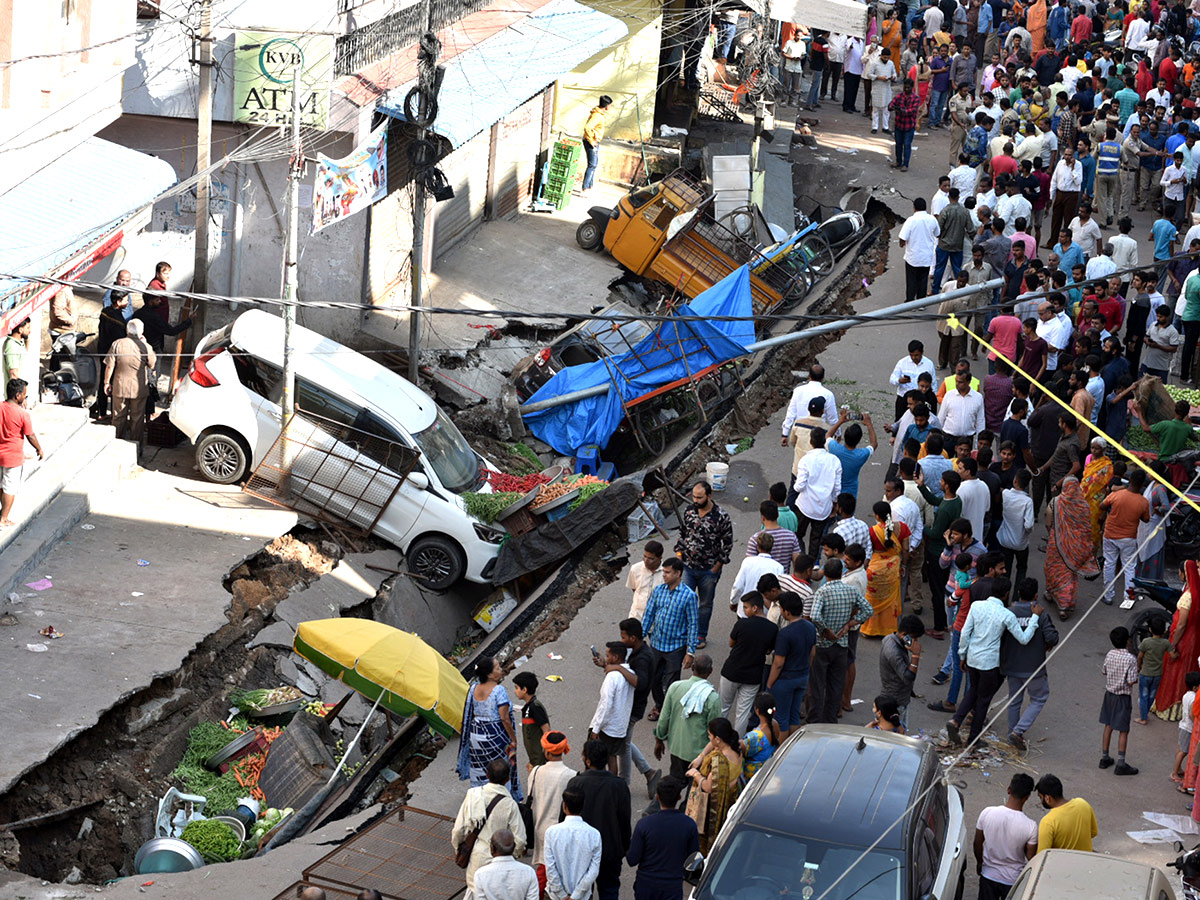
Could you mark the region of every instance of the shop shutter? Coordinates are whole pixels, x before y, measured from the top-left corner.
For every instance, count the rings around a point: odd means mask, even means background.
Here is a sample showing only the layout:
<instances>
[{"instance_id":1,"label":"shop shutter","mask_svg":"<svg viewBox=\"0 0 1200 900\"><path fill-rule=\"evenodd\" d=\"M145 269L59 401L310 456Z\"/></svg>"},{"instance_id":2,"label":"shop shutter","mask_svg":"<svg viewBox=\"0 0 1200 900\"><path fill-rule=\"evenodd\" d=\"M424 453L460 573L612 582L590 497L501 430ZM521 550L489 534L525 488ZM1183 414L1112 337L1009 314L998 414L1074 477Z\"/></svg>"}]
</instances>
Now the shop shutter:
<instances>
[{"instance_id":1,"label":"shop shutter","mask_svg":"<svg viewBox=\"0 0 1200 900\"><path fill-rule=\"evenodd\" d=\"M488 164L491 139L491 130L485 130L444 158L439 165L455 195L452 199L439 202L429 199L432 210L432 258L435 262L465 238L484 220Z\"/></svg>"},{"instance_id":2,"label":"shop shutter","mask_svg":"<svg viewBox=\"0 0 1200 900\"><path fill-rule=\"evenodd\" d=\"M534 177L542 147L544 92L535 96L493 127L492 170L489 217L496 219L511 216L528 203L531 195Z\"/></svg>"}]
</instances>

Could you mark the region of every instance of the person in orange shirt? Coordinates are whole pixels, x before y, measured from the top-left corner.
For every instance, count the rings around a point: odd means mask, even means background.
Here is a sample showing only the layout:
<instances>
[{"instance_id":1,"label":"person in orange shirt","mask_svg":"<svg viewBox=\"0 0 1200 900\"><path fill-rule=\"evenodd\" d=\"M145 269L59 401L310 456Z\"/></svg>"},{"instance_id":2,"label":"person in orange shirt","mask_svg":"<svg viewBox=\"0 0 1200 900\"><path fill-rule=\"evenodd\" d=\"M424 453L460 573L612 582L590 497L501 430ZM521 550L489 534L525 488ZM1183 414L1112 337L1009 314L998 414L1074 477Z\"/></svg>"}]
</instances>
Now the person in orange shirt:
<instances>
[{"instance_id":1,"label":"person in orange shirt","mask_svg":"<svg viewBox=\"0 0 1200 900\"><path fill-rule=\"evenodd\" d=\"M594 183L595 175L599 162L598 147L606 128L608 111L613 102L611 96L603 95L599 98L598 105L591 110L585 124L582 143L587 159L587 164L581 188L583 192L590 191Z\"/></svg>"}]
</instances>

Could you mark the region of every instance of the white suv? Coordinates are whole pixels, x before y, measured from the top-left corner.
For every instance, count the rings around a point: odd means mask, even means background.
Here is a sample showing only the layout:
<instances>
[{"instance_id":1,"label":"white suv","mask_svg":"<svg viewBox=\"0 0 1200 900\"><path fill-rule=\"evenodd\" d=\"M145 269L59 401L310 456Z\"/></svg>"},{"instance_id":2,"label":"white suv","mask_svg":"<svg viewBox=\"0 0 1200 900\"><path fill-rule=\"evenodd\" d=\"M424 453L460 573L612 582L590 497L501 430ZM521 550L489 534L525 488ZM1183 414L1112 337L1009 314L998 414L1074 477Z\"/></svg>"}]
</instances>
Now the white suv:
<instances>
[{"instance_id":1,"label":"white suv","mask_svg":"<svg viewBox=\"0 0 1200 900\"><path fill-rule=\"evenodd\" d=\"M302 441L292 471L320 471L315 478L302 478L304 499L372 531L405 552L409 571L434 590L445 590L461 578L488 584L504 531L469 517L459 493L490 490L484 475L491 465L472 449L452 421L431 398L395 373L363 355L301 326L291 330L295 358L297 410L311 417L294 426L310 436L320 430L315 450ZM283 347L283 319L262 311L251 309L229 325L206 336L196 350L196 358L173 399L168 417L195 444L197 465L207 480L227 484L245 480L266 457L280 436ZM387 476L394 493L383 511L354 509L354 483L368 489L394 463L398 474ZM418 458L411 473L403 477L415 454Z\"/></svg>"}]
</instances>

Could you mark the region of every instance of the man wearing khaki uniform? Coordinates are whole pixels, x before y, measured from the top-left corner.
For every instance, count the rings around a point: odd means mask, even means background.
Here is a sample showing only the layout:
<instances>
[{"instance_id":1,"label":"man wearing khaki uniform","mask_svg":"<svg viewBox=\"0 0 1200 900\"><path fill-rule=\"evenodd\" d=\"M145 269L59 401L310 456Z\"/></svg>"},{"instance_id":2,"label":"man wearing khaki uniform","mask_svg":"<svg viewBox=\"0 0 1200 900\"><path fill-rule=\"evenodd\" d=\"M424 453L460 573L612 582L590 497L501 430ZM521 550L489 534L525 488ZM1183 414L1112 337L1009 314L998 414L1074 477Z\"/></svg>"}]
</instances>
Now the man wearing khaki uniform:
<instances>
[{"instance_id":1,"label":"man wearing khaki uniform","mask_svg":"<svg viewBox=\"0 0 1200 900\"><path fill-rule=\"evenodd\" d=\"M1122 143L1120 169L1121 197L1118 218L1126 216L1132 207L1139 178L1141 156L1152 155L1156 152L1152 147L1141 140L1141 127L1135 124L1131 129L1129 137Z\"/></svg>"},{"instance_id":2,"label":"man wearing khaki uniform","mask_svg":"<svg viewBox=\"0 0 1200 900\"><path fill-rule=\"evenodd\" d=\"M140 319L131 319L126 326L127 337L114 341L105 359L104 390L113 400L113 421L118 439L128 437L140 445L144 431L146 407L149 391L149 374L156 362L156 355L143 339L143 325Z\"/></svg>"}]
</instances>

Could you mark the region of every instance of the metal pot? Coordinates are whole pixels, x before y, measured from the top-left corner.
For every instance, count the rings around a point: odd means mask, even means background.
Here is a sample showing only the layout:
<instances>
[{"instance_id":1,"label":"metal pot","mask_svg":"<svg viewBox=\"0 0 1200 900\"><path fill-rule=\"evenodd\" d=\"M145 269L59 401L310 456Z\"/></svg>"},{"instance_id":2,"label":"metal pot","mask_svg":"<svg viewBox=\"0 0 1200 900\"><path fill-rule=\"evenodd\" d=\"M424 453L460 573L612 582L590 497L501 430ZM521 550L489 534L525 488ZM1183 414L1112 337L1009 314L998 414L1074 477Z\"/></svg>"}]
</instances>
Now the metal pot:
<instances>
[{"instance_id":1,"label":"metal pot","mask_svg":"<svg viewBox=\"0 0 1200 900\"><path fill-rule=\"evenodd\" d=\"M148 841L140 847L135 856L134 866L136 874L173 873L190 871L204 866L203 859L194 847L181 839L169 837L157 837Z\"/></svg>"}]
</instances>

